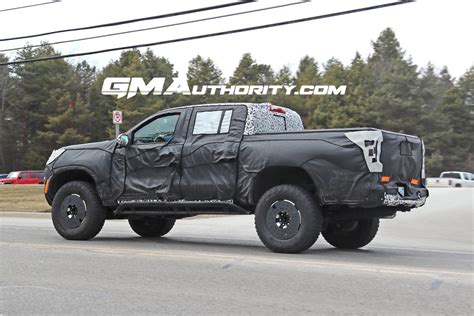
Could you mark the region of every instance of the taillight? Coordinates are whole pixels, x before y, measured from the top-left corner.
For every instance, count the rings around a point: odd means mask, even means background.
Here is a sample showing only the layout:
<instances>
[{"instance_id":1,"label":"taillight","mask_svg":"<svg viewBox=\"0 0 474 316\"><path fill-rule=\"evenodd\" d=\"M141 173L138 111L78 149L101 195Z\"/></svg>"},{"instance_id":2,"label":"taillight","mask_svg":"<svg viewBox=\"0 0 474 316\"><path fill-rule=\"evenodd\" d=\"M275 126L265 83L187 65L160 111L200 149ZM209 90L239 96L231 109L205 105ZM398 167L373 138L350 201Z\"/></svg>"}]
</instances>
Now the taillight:
<instances>
[{"instance_id":1,"label":"taillight","mask_svg":"<svg viewBox=\"0 0 474 316\"><path fill-rule=\"evenodd\" d=\"M390 177L388 176L381 176L381 180L379 180L383 183L388 183L390 181Z\"/></svg>"},{"instance_id":2,"label":"taillight","mask_svg":"<svg viewBox=\"0 0 474 316\"><path fill-rule=\"evenodd\" d=\"M420 181L419 179L411 179L410 183L413 185L419 185Z\"/></svg>"},{"instance_id":3,"label":"taillight","mask_svg":"<svg viewBox=\"0 0 474 316\"><path fill-rule=\"evenodd\" d=\"M269 111L283 114L287 114L286 113L285 109L279 106L277 106L269 104L270 105L268 107Z\"/></svg>"}]
</instances>

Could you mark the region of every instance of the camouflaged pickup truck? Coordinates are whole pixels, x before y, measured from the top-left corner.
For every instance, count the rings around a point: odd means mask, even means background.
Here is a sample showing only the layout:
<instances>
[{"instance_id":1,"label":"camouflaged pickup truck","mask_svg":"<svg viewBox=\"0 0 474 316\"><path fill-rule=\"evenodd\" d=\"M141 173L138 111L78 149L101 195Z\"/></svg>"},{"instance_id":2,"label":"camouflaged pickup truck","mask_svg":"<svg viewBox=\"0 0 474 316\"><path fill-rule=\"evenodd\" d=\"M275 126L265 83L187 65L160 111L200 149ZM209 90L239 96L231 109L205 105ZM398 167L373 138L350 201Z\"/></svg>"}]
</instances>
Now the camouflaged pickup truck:
<instances>
[{"instance_id":1,"label":"camouflaged pickup truck","mask_svg":"<svg viewBox=\"0 0 474 316\"><path fill-rule=\"evenodd\" d=\"M289 109L269 104L240 104L205 104L168 109L151 116L114 140L66 147L54 151L47 162L46 173L45 196L52 208L52 219L57 232L66 239L90 239L99 233L106 219L127 219L133 231L144 237L160 237L169 232L177 219L203 214L254 214L256 230L262 242L270 249L277 252L296 253L306 250L314 244L320 233L332 246L352 249L365 246L375 237L381 218L393 218L397 211L408 211L424 204L429 193L423 184L424 172L424 145L419 137L370 128L333 129L327 130L304 130L300 115Z\"/></svg>"}]
</instances>

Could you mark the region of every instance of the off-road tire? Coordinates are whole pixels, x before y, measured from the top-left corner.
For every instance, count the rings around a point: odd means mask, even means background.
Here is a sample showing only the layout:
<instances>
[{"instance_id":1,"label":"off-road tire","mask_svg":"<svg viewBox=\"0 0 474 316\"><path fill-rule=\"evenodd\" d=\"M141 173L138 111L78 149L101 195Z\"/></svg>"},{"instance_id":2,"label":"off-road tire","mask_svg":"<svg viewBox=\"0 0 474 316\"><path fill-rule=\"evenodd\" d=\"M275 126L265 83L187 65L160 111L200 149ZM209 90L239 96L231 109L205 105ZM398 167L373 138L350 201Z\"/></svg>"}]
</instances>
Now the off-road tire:
<instances>
[{"instance_id":1,"label":"off-road tire","mask_svg":"<svg viewBox=\"0 0 474 316\"><path fill-rule=\"evenodd\" d=\"M166 235L173 227L175 223L175 219L170 218L150 217L146 217L144 218L132 218L128 220L130 226L134 232L143 237L151 238L152 237L160 237Z\"/></svg>"},{"instance_id":2,"label":"off-road tire","mask_svg":"<svg viewBox=\"0 0 474 316\"><path fill-rule=\"evenodd\" d=\"M93 238L99 233L103 226L106 218L106 211L103 206L94 185L88 182L80 181L73 181L67 183L60 187L54 197L52 205L52 219L54 227L59 234L66 239L73 240L87 240Z\"/></svg>"},{"instance_id":3,"label":"off-road tire","mask_svg":"<svg viewBox=\"0 0 474 316\"><path fill-rule=\"evenodd\" d=\"M321 211L312 194L305 190L295 185L280 185L272 188L263 194L256 206L255 215L255 225L257 233L260 239L266 247L275 252L284 253L298 253L308 249L315 243L322 229L323 220ZM282 226L280 220L289 216L288 226ZM283 215L288 212L288 216ZM289 232L284 232L286 228Z\"/></svg>"},{"instance_id":4,"label":"off-road tire","mask_svg":"<svg viewBox=\"0 0 474 316\"><path fill-rule=\"evenodd\" d=\"M323 236L328 243L337 248L346 249L357 249L363 247L371 242L376 235L379 227L379 218L373 219L364 219L353 221L342 221L329 223L326 228L322 233ZM347 226L354 226L348 229Z\"/></svg>"}]
</instances>

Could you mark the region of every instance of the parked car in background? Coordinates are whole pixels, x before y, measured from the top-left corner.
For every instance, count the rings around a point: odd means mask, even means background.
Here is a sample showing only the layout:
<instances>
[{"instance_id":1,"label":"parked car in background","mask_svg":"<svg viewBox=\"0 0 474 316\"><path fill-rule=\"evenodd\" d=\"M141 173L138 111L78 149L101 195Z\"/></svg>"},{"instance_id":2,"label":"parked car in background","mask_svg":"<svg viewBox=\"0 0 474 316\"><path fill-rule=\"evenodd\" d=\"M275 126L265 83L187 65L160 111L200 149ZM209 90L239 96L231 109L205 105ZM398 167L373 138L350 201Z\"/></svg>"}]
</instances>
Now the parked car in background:
<instances>
[{"instance_id":1,"label":"parked car in background","mask_svg":"<svg viewBox=\"0 0 474 316\"><path fill-rule=\"evenodd\" d=\"M432 187L474 187L474 174L468 172L454 171L446 171L441 173L439 178L427 178L427 186Z\"/></svg>"},{"instance_id":2,"label":"parked car in background","mask_svg":"<svg viewBox=\"0 0 474 316\"><path fill-rule=\"evenodd\" d=\"M0 179L5 179L8 175L9 174L0 174Z\"/></svg>"},{"instance_id":3,"label":"parked car in background","mask_svg":"<svg viewBox=\"0 0 474 316\"><path fill-rule=\"evenodd\" d=\"M44 171L40 170L33 170L29 171L14 171L9 173L4 179L0 179L0 183L5 184L43 184L45 180L45 176Z\"/></svg>"}]
</instances>

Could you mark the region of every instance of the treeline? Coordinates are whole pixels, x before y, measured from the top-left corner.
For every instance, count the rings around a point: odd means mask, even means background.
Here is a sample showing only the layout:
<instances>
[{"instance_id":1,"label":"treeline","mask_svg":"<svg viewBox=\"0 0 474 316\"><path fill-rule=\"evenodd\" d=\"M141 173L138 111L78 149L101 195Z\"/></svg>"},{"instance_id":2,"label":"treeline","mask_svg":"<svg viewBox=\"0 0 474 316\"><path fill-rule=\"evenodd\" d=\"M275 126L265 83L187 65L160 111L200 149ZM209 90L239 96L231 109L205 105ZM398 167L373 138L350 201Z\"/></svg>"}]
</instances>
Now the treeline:
<instances>
[{"instance_id":1,"label":"treeline","mask_svg":"<svg viewBox=\"0 0 474 316\"><path fill-rule=\"evenodd\" d=\"M124 51L118 59L99 70L85 62L73 65L63 59L0 67L0 99L1 103L0 122L0 173L13 170L42 168L52 150L65 145L109 139L115 135L110 116L114 109L120 109L124 115L122 130L126 130L149 115L162 109L189 104L239 101L252 102L268 102L289 107L300 113L307 128L327 128L369 126L423 136L425 142L427 171L430 176L449 169L473 171L473 157L474 69L472 65L461 78L454 80L445 67L438 71L431 63L420 69L405 54L391 29L385 29L373 44L373 53L365 59L358 52L348 66L333 58L321 64L313 57L304 55L295 74L286 66L276 72L270 65L257 63L250 54L244 54L231 77L227 80L211 59L198 56L190 61L187 76L189 85L218 84L246 84L347 85L346 95L320 96L288 96L283 94L264 96L196 96L174 95L168 96L138 95L130 99L101 95L104 77L143 77L146 83L154 77L167 77L166 87L178 75L168 58L156 56L150 49L143 53L137 50ZM60 54L47 44L34 49L27 47L18 53L17 60ZM1 53L0 61L8 60Z\"/></svg>"}]
</instances>

